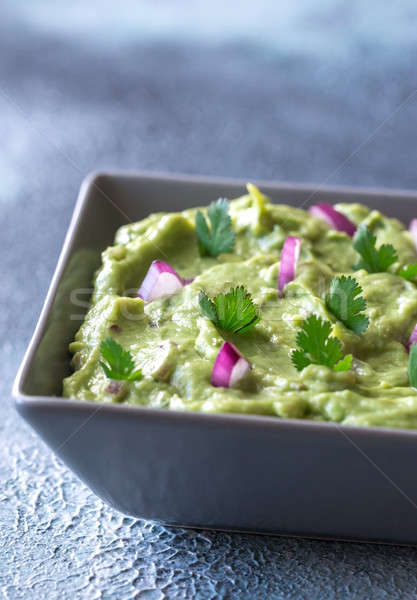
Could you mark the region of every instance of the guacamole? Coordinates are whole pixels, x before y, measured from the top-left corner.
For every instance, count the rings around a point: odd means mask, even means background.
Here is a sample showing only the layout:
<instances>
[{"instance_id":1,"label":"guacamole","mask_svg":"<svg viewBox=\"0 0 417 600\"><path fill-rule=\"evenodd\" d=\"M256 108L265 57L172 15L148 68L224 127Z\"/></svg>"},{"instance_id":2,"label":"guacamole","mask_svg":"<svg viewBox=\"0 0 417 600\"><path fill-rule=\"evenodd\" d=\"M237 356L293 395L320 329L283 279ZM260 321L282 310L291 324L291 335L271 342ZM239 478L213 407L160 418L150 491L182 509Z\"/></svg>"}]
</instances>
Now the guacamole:
<instances>
[{"instance_id":1,"label":"guacamole","mask_svg":"<svg viewBox=\"0 0 417 600\"><path fill-rule=\"evenodd\" d=\"M229 212L235 237L234 250L216 256L201 255L195 232L196 208L177 213L153 214L139 222L123 226L117 232L114 245L103 251L102 265L96 274L90 309L70 348L74 373L63 381L63 396L96 402L116 402L159 408L189 410L210 413L240 413L336 422L351 425L417 428L417 393L410 385L407 373L408 355L406 344L417 322L417 286L397 274L401 266L417 262L416 250L410 234L400 222L359 204L339 204L334 207L357 226L364 223L376 237L378 245L389 243L395 247L398 261L385 272L369 273L364 269L352 270L359 257L349 235L332 228L324 221L301 209L274 204L252 185L247 194L230 202ZM319 364L311 364L298 371L290 357L297 345L297 334L304 320L312 313L331 323L332 335L340 340L344 354L353 354L352 364L348 370L338 371ZM261 318L251 330L244 333L223 332L203 313L199 304L199 294L203 290L211 297L242 285L248 290ZM325 299L332 278L342 274L354 276L362 289L369 325L360 336L348 328L328 310ZM154 260L166 261L188 283L172 294L146 302L136 294ZM232 387L214 387L211 382L212 367L225 340L231 342L253 367ZM114 381L108 378L102 366L100 344L110 337L129 352L144 376L135 381ZM277 286L282 248L287 236L296 236L302 240L294 278L281 294Z\"/></svg>"}]
</instances>

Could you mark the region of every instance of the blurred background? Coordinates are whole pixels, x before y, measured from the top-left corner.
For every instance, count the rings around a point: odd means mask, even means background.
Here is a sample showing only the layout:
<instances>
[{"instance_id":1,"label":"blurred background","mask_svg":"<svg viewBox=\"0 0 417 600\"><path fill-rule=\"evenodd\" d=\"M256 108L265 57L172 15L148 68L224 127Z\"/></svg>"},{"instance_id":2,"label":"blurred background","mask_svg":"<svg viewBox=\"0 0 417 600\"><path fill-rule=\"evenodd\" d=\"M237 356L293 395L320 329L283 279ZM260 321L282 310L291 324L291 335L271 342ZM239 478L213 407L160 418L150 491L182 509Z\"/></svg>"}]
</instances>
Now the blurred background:
<instances>
[{"instance_id":1,"label":"blurred background","mask_svg":"<svg viewBox=\"0 0 417 600\"><path fill-rule=\"evenodd\" d=\"M416 152L417 94L417 2L385 3L375 0L317 0L240 2L167 0L109 2L33 0L26 2L2 0L0 23L0 236L2 242L0 304L0 387L4 401L0 407L0 593L6 598L98 598L100 589L107 589L103 597L159 599L165 597L237 597L241 598L412 597L416 587L415 550L207 533L194 535L123 517L106 508L58 462L15 414L9 400L11 383L34 326L55 265L81 180L89 171L110 168L135 169L333 184L417 188Z\"/></svg>"}]
</instances>

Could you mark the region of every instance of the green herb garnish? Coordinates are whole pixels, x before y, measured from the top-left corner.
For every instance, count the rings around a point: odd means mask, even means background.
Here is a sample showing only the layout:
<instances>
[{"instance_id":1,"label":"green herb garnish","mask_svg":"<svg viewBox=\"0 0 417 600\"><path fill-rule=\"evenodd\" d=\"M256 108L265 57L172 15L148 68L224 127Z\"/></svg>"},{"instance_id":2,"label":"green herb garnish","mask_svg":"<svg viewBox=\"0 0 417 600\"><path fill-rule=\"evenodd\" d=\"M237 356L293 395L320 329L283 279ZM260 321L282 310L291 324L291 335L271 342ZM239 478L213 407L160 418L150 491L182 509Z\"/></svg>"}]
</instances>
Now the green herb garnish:
<instances>
[{"instance_id":1,"label":"green herb garnish","mask_svg":"<svg viewBox=\"0 0 417 600\"><path fill-rule=\"evenodd\" d=\"M249 293L242 285L231 289L227 294L219 294L212 299L202 290L199 295L199 302L203 315L210 319L217 328L237 333L243 333L248 331L260 321L260 317Z\"/></svg>"},{"instance_id":2,"label":"green herb garnish","mask_svg":"<svg viewBox=\"0 0 417 600\"><path fill-rule=\"evenodd\" d=\"M366 225L360 225L355 234L353 240L353 246L361 257L358 263L353 267L355 270L364 269L370 273L386 272L391 265L397 261L397 252L391 244L383 244L376 250L376 238Z\"/></svg>"},{"instance_id":3,"label":"green herb garnish","mask_svg":"<svg viewBox=\"0 0 417 600\"><path fill-rule=\"evenodd\" d=\"M333 278L331 282L329 294L325 297L326 306L344 325L358 335L365 331L369 324L369 318L360 312L366 310L366 300L358 294L362 294L362 289L354 277L341 275L343 276Z\"/></svg>"},{"instance_id":4,"label":"green herb garnish","mask_svg":"<svg viewBox=\"0 0 417 600\"><path fill-rule=\"evenodd\" d=\"M140 369L135 369L135 365L130 352L126 350L111 337L107 337L105 341L101 342L100 347L101 354L106 363L100 361L100 364L108 378L115 380L120 380L135 381L142 378L142 373Z\"/></svg>"},{"instance_id":5,"label":"green herb garnish","mask_svg":"<svg viewBox=\"0 0 417 600\"><path fill-rule=\"evenodd\" d=\"M410 348L408 366L408 373L410 385L413 388L417 391L417 344L413 343Z\"/></svg>"},{"instance_id":6,"label":"green herb garnish","mask_svg":"<svg viewBox=\"0 0 417 600\"><path fill-rule=\"evenodd\" d=\"M310 364L314 364L327 366L336 371L344 371L350 369L353 356L350 354L343 357L342 347L338 338L334 337L330 337L331 327L330 322L326 321L315 315L311 315L303 321L301 329L297 335L296 341L299 348L292 352L291 357L293 363L297 370L301 371Z\"/></svg>"},{"instance_id":7,"label":"green herb garnish","mask_svg":"<svg viewBox=\"0 0 417 600\"><path fill-rule=\"evenodd\" d=\"M412 264L405 267L403 267L398 273L399 276L409 281L413 281L417 275L417 264Z\"/></svg>"},{"instance_id":8,"label":"green herb garnish","mask_svg":"<svg viewBox=\"0 0 417 600\"><path fill-rule=\"evenodd\" d=\"M207 213L210 224L209 226L206 219L201 211L197 211L195 219L195 226L198 242L199 251L201 256L208 256L216 257L222 253L232 252L235 244L235 234L231 227L232 223L229 213L229 202L225 199L219 199L208 207Z\"/></svg>"}]
</instances>

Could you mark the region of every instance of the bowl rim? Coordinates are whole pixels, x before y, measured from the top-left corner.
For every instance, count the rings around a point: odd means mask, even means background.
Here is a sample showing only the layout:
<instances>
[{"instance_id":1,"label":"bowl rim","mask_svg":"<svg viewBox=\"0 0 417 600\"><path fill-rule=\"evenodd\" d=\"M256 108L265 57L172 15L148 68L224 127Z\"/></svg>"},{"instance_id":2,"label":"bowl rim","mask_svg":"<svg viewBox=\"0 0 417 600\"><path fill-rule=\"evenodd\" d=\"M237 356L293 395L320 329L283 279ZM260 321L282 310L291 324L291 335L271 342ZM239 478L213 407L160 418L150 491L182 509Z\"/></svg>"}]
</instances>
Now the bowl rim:
<instances>
[{"instance_id":1,"label":"bowl rim","mask_svg":"<svg viewBox=\"0 0 417 600\"><path fill-rule=\"evenodd\" d=\"M111 179L120 178L132 179L161 180L184 183L245 186L245 179L148 171L120 170L95 170L87 175L82 182L60 254L33 334L23 357L12 387L12 395L16 408L35 408L46 411L60 407L73 411L91 413L91 409L116 414L125 414L129 411L139 417L146 416L163 419L172 422L181 421L187 423L223 424L266 429L290 430L294 429L327 434L339 431L349 438L349 432L360 437L381 436L417 438L417 429L405 429L380 426L365 426L343 425L330 421L324 422L298 418L280 418L273 416L236 413L208 413L183 410L165 410L125 404L107 403L70 399L59 396L42 396L30 395L23 392L23 385L33 362L34 356L44 334L50 311L58 290L64 272L72 253L75 232L82 221L90 189L95 186L99 192L104 193L97 185L97 181L103 177ZM417 200L417 192L412 190L369 187L318 185L283 181L257 179L255 183L261 187L271 187L309 192L315 187L315 194L319 192L386 197L398 196Z\"/></svg>"}]
</instances>

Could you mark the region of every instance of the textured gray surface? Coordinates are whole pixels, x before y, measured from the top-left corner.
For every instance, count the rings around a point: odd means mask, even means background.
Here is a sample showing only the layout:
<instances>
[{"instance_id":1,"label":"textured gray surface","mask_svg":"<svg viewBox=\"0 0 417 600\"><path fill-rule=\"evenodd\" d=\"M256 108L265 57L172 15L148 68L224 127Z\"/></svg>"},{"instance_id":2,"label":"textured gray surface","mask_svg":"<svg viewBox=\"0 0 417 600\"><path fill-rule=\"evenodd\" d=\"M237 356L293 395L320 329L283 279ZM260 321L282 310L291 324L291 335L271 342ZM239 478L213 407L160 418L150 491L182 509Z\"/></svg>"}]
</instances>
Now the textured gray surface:
<instances>
[{"instance_id":1,"label":"textured gray surface","mask_svg":"<svg viewBox=\"0 0 417 600\"><path fill-rule=\"evenodd\" d=\"M417 549L182 531L126 518L108 509L68 472L14 413L9 392L13 376L33 328L57 258L80 182L86 171L108 167L132 168L306 181L416 188L416 73L415 2L407 0L392 8L381 3L337 0L317 2L305 0L295 3L259 2L237 11L221 2L125 2L121 11L109 2L72 3L42 2L20 3L3 1L0 25L0 216L2 285L0 289L1 375L2 405L0 409L0 595L5 598L250 598L414 598L417 585Z\"/></svg>"}]
</instances>

